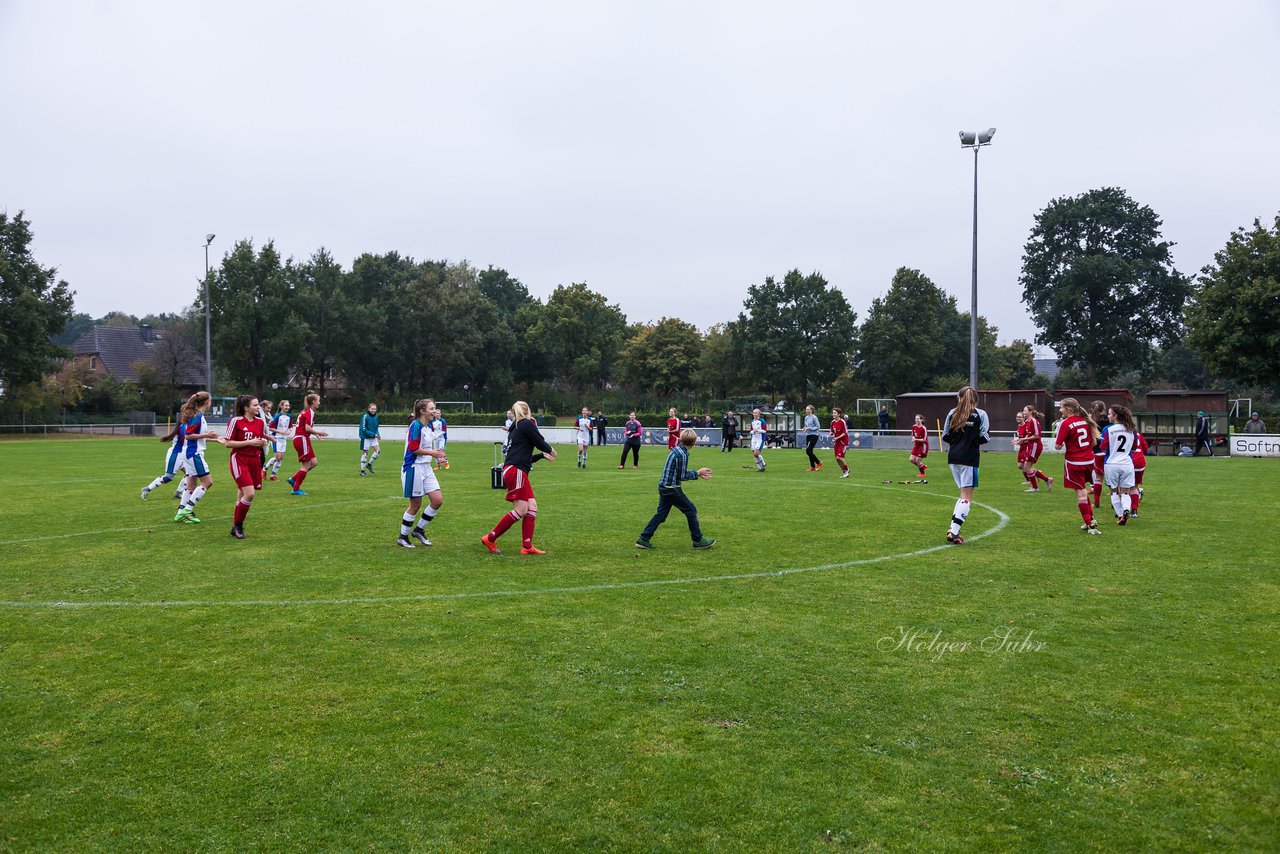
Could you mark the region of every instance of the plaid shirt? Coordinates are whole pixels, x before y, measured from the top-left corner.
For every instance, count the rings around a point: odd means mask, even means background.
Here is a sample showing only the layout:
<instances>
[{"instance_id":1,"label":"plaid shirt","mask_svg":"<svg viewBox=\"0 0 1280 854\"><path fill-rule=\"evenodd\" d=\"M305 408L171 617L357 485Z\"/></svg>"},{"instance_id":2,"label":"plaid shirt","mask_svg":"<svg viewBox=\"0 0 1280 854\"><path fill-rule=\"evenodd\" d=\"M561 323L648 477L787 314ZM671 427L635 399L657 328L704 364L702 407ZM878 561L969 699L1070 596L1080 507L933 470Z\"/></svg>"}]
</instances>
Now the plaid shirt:
<instances>
[{"instance_id":1,"label":"plaid shirt","mask_svg":"<svg viewBox=\"0 0 1280 854\"><path fill-rule=\"evenodd\" d=\"M659 483L660 488L669 488L680 489L683 481L697 479L697 473L688 471L688 452L683 444L679 444L670 451L666 460Z\"/></svg>"}]
</instances>

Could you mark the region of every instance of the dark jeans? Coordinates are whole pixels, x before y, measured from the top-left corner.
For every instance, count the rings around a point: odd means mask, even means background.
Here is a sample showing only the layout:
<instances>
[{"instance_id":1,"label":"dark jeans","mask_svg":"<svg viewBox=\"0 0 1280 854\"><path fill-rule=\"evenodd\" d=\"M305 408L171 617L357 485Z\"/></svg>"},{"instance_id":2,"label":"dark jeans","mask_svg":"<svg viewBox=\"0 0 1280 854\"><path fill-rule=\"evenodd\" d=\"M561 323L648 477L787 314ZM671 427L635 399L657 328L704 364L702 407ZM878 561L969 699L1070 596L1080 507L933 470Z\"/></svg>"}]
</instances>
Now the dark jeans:
<instances>
[{"instance_id":1,"label":"dark jeans","mask_svg":"<svg viewBox=\"0 0 1280 854\"><path fill-rule=\"evenodd\" d=\"M638 466L638 455L641 443L637 440L627 440L623 446L620 462L620 466L625 466L628 451L631 451L633 456L633 465Z\"/></svg>"},{"instance_id":2,"label":"dark jeans","mask_svg":"<svg viewBox=\"0 0 1280 854\"><path fill-rule=\"evenodd\" d=\"M597 429L596 434L596 444L602 446L607 444L606 437L606 429L602 427Z\"/></svg>"},{"instance_id":3,"label":"dark jeans","mask_svg":"<svg viewBox=\"0 0 1280 854\"><path fill-rule=\"evenodd\" d=\"M731 434L722 434L722 451L731 451L735 442L735 436Z\"/></svg>"},{"instance_id":4,"label":"dark jeans","mask_svg":"<svg viewBox=\"0 0 1280 854\"><path fill-rule=\"evenodd\" d=\"M702 539L702 535L699 525L696 508L680 488L659 487L659 504L656 512L645 528L641 536L647 539L651 538L656 532L659 526L665 522L673 506L680 510L687 518L690 534L694 543Z\"/></svg>"},{"instance_id":5,"label":"dark jeans","mask_svg":"<svg viewBox=\"0 0 1280 854\"><path fill-rule=\"evenodd\" d=\"M1201 447L1204 447L1210 456L1214 456L1210 440L1206 438L1197 437L1193 454L1193 456L1198 456Z\"/></svg>"},{"instance_id":6,"label":"dark jeans","mask_svg":"<svg viewBox=\"0 0 1280 854\"><path fill-rule=\"evenodd\" d=\"M818 436L810 434L806 439L806 452L812 467L817 467L821 463L813 452L818 440Z\"/></svg>"}]
</instances>

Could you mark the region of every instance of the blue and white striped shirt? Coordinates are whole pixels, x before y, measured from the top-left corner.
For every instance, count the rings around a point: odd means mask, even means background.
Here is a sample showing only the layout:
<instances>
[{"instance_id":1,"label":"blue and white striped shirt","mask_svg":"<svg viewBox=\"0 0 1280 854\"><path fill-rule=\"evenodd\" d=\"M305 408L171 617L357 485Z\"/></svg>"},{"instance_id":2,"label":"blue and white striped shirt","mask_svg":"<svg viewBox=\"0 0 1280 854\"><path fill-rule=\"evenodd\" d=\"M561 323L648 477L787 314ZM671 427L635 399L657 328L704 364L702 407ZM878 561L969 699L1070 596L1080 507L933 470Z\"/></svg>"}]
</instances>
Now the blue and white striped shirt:
<instances>
[{"instance_id":1,"label":"blue and white striped shirt","mask_svg":"<svg viewBox=\"0 0 1280 854\"><path fill-rule=\"evenodd\" d=\"M688 452L683 444L678 444L668 454L659 483L660 488L681 488L683 481L697 479L697 473L688 471Z\"/></svg>"}]
</instances>

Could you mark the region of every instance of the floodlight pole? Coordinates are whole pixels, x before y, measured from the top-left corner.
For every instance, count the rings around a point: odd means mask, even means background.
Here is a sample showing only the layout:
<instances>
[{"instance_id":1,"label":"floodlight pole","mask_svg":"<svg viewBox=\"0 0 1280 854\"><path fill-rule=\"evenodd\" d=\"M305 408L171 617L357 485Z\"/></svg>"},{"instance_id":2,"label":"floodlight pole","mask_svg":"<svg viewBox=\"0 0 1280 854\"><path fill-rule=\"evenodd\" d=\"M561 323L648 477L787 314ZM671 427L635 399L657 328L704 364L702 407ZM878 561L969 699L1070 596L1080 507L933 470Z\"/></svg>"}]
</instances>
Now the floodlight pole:
<instances>
[{"instance_id":1,"label":"floodlight pole","mask_svg":"<svg viewBox=\"0 0 1280 854\"><path fill-rule=\"evenodd\" d=\"M978 257L977 253L978 241L978 153L981 146L976 144L973 148L974 158L973 228L972 240L971 315L969 385L976 391L978 387L978 329L977 325L978 299Z\"/></svg>"},{"instance_id":2,"label":"floodlight pole","mask_svg":"<svg viewBox=\"0 0 1280 854\"><path fill-rule=\"evenodd\" d=\"M972 242L971 316L970 331L970 358L969 385L976 391L978 387L978 279L977 274L978 258L977 254L978 238L978 152L981 147L990 144L995 132L993 127L984 132L974 132L960 131L960 136L962 148L972 148L974 155L973 223Z\"/></svg>"},{"instance_id":3,"label":"floodlight pole","mask_svg":"<svg viewBox=\"0 0 1280 854\"><path fill-rule=\"evenodd\" d=\"M204 245L205 257L205 268L204 290L206 339L205 346L207 381L207 390L211 398L213 394L213 381L211 355L211 334L209 284L210 272L208 250L215 235L209 233Z\"/></svg>"}]
</instances>

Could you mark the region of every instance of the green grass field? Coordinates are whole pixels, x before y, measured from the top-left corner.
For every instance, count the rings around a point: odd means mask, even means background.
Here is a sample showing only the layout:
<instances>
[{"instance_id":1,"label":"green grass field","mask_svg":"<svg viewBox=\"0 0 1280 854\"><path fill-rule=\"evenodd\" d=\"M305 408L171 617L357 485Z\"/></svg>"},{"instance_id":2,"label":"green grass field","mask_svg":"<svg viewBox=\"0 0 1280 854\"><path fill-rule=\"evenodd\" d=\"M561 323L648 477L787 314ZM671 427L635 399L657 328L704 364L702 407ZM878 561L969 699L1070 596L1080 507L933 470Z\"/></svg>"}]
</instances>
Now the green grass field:
<instances>
[{"instance_id":1,"label":"green grass field","mask_svg":"<svg viewBox=\"0 0 1280 854\"><path fill-rule=\"evenodd\" d=\"M453 444L432 549L393 546L402 507L395 445L370 479L358 478L354 443L324 442L304 499L268 483L237 542L228 535L234 493L221 447L209 452L216 484L201 506L202 525L175 525L168 488L141 502L137 491L158 472L163 448L153 440L0 441L0 848L16 850L437 849L481 850L1276 850L1280 845L1277 535L1278 461L1152 458L1139 521L1086 538L1069 492L1027 495L1009 454L987 454L963 548L941 545L957 490L936 453L929 485L881 485L913 474L902 452L852 452L853 478L839 481L834 464L810 475L802 451L772 452L764 475L743 468L750 455L695 448L691 463L715 468L715 478L686 487L716 548L695 553L676 512L643 554L631 545L654 508L662 452L645 449L639 472L616 470L616 448L592 450L590 469L576 469L572 447L535 469L542 557L519 557L515 530L494 558L477 542L508 506L488 484L491 447ZM1061 458L1046 456L1045 469L1058 478Z\"/></svg>"}]
</instances>

